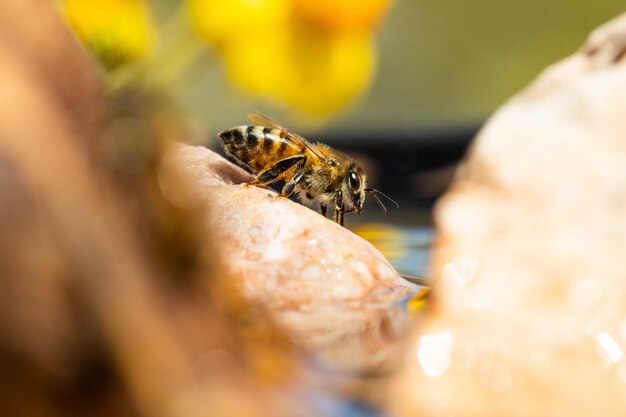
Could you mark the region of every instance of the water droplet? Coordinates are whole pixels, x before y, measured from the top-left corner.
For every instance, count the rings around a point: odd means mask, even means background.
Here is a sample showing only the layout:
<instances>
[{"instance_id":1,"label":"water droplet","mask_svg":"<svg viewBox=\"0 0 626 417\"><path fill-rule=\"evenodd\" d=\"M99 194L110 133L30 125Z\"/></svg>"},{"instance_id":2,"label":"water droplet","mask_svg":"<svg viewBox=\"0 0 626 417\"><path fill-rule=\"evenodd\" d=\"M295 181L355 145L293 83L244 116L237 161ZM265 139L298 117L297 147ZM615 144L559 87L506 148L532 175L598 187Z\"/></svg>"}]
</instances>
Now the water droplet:
<instances>
[{"instance_id":1,"label":"water droplet","mask_svg":"<svg viewBox=\"0 0 626 417\"><path fill-rule=\"evenodd\" d=\"M608 363L615 363L619 362L623 355L623 352L617 341L611 336L608 333L604 332L599 334L596 338L596 345L597 351L600 357Z\"/></svg>"},{"instance_id":2,"label":"water droplet","mask_svg":"<svg viewBox=\"0 0 626 417\"><path fill-rule=\"evenodd\" d=\"M451 351L453 343L453 337L451 331L447 332L425 335L420 338L419 345L417 351L417 357L423 371L430 377L434 377L442 375L449 368L451 361Z\"/></svg>"}]
</instances>

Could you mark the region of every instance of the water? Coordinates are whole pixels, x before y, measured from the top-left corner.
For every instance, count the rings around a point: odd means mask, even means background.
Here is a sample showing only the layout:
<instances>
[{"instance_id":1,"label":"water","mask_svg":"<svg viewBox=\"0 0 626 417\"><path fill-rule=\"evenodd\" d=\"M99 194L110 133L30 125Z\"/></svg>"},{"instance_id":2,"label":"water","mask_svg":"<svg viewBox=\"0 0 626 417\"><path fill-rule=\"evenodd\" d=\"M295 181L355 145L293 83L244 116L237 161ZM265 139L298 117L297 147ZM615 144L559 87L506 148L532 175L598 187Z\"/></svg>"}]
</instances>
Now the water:
<instances>
[{"instance_id":1,"label":"water","mask_svg":"<svg viewBox=\"0 0 626 417\"><path fill-rule=\"evenodd\" d=\"M400 273L417 276L427 276L431 250L434 234L430 216L432 207L408 203L401 203L401 209L390 208L386 216L379 207L374 206L366 207L360 216L352 215L347 215L345 221L346 227L372 243L378 249L382 252L391 263Z\"/></svg>"}]
</instances>

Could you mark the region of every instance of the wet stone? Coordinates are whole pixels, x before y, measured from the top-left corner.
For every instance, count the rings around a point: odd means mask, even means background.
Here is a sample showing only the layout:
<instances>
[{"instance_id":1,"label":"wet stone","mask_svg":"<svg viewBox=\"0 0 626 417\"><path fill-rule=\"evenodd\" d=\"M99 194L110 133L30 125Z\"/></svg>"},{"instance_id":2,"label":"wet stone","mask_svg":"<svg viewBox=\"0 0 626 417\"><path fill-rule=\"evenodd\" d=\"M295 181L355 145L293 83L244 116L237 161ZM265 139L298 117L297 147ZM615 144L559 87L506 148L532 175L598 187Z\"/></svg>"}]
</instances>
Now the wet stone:
<instances>
[{"instance_id":1,"label":"wet stone","mask_svg":"<svg viewBox=\"0 0 626 417\"><path fill-rule=\"evenodd\" d=\"M394 347L394 339L380 328L393 328L398 334L407 316L401 303L415 288L402 279L378 250L365 240L307 207L287 199L278 199L272 190L241 184L251 180L252 176L207 148L174 144L161 167L161 183L164 194L175 204L202 208L206 227L219 243L219 253L246 297L261 304L271 312L274 318L288 330L295 340L323 361L342 368L352 369L373 366L384 360ZM392 326L382 325L390 321Z\"/></svg>"}]
</instances>

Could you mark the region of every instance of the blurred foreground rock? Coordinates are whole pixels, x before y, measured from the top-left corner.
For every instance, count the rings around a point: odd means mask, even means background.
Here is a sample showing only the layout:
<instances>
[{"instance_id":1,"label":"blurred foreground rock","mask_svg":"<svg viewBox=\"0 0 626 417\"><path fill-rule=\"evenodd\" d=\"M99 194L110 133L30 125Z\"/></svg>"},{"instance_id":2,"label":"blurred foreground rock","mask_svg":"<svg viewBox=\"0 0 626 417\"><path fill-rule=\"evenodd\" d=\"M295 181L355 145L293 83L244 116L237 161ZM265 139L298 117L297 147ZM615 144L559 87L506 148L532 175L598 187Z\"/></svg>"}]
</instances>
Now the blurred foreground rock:
<instances>
[{"instance_id":1,"label":"blurred foreground rock","mask_svg":"<svg viewBox=\"0 0 626 417\"><path fill-rule=\"evenodd\" d=\"M214 255L214 239L204 230L200 233L194 213L173 207L161 196L155 171L164 134L147 119L112 113L95 69L55 13L50 2L31 0L0 1L0 202L0 416L134 416L149 417L308 415L306 401L291 391L300 387L291 343L268 319L263 309L241 299ZM126 151L138 143L147 145L129 159ZM122 143L129 131L133 141ZM144 128L128 131L133 125Z\"/></svg>"},{"instance_id":2,"label":"blurred foreground rock","mask_svg":"<svg viewBox=\"0 0 626 417\"><path fill-rule=\"evenodd\" d=\"M200 208L206 213L207 225L219 243L218 252L225 260L231 277L247 299L263 305L293 338L324 361L344 369L360 369L378 364L389 354L406 320L405 304L408 296L416 290L398 275L379 251L368 242L310 209L287 199L278 199L273 191L256 187L245 187L241 184L252 179L251 175L208 149L175 144L162 170L161 182L168 196L179 206ZM176 187L183 182L187 187Z\"/></svg>"},{"instance_id":3,"label":"blurred foreground rock","mask_svg":"<svg viewBox=\"0 0 626 417\"><path fill-rule=\"evenodd\" d=\"M436 220L440 236L435 254L436 298L407 355L389 402L396 416L622 416L626 414L626 275L626 48L626 14L595 31L580 52L549 69L530 86L500 109L481 131L452 188L437 207Z\"/></svg>"}]
</instances>

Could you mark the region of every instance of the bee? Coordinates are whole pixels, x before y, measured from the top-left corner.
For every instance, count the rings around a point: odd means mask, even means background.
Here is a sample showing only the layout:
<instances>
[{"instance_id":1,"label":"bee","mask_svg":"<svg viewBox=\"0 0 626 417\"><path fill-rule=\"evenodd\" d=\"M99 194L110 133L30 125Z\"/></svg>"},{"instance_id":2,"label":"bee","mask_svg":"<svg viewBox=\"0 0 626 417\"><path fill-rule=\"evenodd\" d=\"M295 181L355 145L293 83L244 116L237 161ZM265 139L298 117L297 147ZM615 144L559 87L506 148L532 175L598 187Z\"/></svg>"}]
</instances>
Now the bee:
<instances>
[{"instance_id":1,"label":"bee","mask_svg":"<svg viewBox=\"0 0 626 417\"><path fill-rule=\"evenodd\" d=\"M223 143L225 153L236 161L256 174L256 178L245 185L265 186L280 180L285 181L279 197L289 197L295 190L300 200L306 203L318 201L321 214L326 217L329 205L334 204L333 220L343 226L344 214L352 212L361 213L366 194L371 194L386 213L386 208L378 196L382 196L398 207L397 203L380 191L366 186L366 175L363 168L349 156L322 143L313 143L280 125L277 121L259 113L247 115L254 125L236 127L220 132L219 136Z\"/></svg>"}]
</instances>

